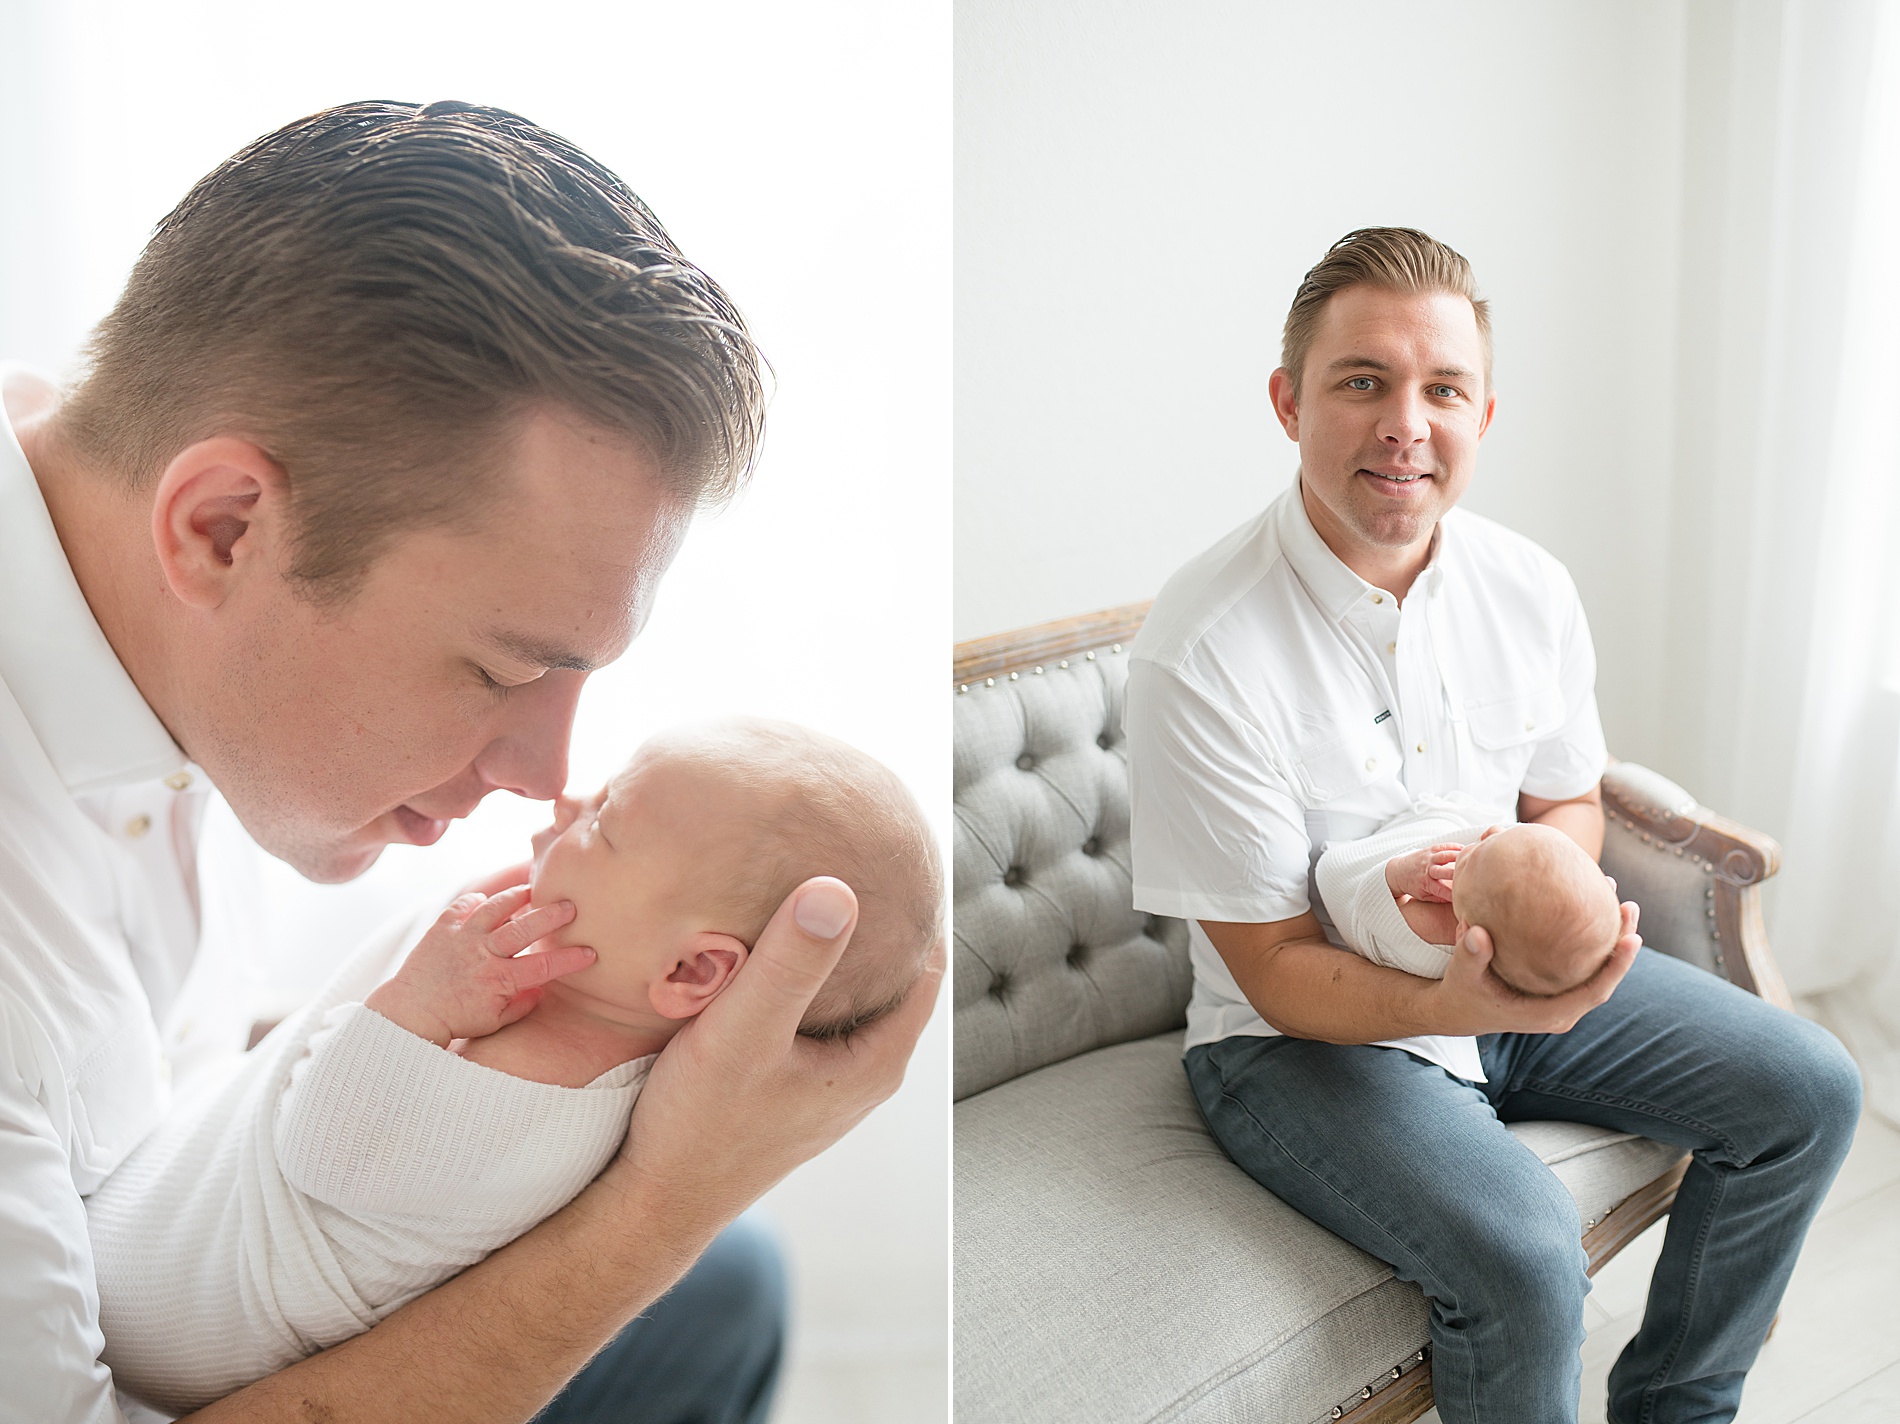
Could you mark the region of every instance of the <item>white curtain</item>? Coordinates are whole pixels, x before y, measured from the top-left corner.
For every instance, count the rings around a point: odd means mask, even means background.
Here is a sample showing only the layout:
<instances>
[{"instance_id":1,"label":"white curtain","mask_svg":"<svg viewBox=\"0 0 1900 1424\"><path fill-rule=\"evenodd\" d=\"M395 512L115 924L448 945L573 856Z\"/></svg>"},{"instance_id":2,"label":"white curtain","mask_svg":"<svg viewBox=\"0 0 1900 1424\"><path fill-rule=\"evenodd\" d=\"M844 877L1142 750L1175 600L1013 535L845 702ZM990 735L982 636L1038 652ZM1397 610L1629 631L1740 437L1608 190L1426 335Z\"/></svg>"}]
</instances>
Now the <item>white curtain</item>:
<instances>
[{"instance_id":1,"label":"white curtain","mask_svg":"<svg viewBox=\"0 0 1900 1424\"><path fill-rule=\"evenodd\" d=\"M1678 452L1664 609L1669 623L1667 765L1709 803L1782 839L1785 866L1768 893L1770 938L1797 994L1846 1039L1864 1067L1870 1107L1900 1124L1900 623L1894 610L1900 551L1900 5L1876 1L1754 3L1691 5L1685 153Z\"/></svg>"},{"instance_id":2,"label":"white curtain","mask_svg":"<svg viewBox=\"0 0 1900 1424\"><path fill-rule=\"evenodd\" d=\"M1783 917L1797 913L1835 940L1839 983L1821 995L1821 1007L1862 1062L1870 1106L1888 1120L1900 1125L1900 618L1896 618L1895 583L1900 570L1900 6L1885 3L1877 10L1865 145L1860 167L1833 456L1827 467L1818 615L1814 620L1796 806L1789 830L1808 856L1831 869L1792 882Z\"/></svg>"}]
</instances>

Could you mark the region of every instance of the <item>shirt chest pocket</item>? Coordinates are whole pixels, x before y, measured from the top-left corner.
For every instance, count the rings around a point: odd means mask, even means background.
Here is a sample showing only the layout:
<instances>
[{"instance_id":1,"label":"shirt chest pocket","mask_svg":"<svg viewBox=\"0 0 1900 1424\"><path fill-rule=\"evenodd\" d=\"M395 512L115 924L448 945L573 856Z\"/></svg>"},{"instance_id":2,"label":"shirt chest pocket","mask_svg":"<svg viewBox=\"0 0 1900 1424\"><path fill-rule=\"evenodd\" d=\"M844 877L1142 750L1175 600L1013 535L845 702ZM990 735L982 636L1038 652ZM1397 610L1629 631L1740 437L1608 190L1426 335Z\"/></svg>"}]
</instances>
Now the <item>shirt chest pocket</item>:
<instances>
[{"instance_id":1,"label":"shirt chest pocket","mask_svg":"<svg viewBox=\"0 0 1900 1424\"><path fill-rule=\"evenodd\" d=\"M1565 703L1560 689L1553 682L1467 707L1465 713L1470 737L1475 746L1485 752L1505 752L1512 748L1527 747L1556 733L1565 721Z\"/></svg>"},{"instance_id":2,"label":"shirt chest pocket","mask_svg":"<svg viewBox=\"0 0 1900 1424\"><path fill-rule=\"evenodd\" d=\"M1317 807L1353 793L1373 783L1398 775L1402 761L1391 741L1370 729L1357 734L1317 741L1299 749L1292 763L1293 778L1308 807Z\"/></svg>"}]
</instances>

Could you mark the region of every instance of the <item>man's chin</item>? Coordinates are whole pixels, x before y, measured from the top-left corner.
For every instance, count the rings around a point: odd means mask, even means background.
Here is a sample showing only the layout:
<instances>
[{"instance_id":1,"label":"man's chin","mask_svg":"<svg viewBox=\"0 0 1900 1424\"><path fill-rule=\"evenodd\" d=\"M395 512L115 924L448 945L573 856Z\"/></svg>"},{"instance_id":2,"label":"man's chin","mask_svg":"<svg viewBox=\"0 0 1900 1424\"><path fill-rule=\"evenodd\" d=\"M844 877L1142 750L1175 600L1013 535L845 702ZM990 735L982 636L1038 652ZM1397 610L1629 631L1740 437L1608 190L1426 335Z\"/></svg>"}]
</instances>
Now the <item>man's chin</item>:
<instances>
[{"instance_id":1,"label":"man's chin","mask_svg":"<svg viewBox=\"0 0 1900 1424\"><path fill-rule=\"evenodd\" d=\"M288 864L307 880L321 884L336 884L353 880L368 871L381 856L386 843L379 841L365 846L354 845L339 847L279 849L267 846L266 850Z\"/></svg>"},{"instance_id":2,"label":"man's chin","mask_svg":"<svg viewBox=\"0 0 1900 1424\"><path fill-rule=\"evenodd\" d=\"M1429 537L1444 511L1444 507L1436 505L1430 508L1417 508L1401 510L1383 509L1359 509L1354 523L1358 534L1370 544L1383 548L1408 549Z\"/></svg>"}]
</instances>

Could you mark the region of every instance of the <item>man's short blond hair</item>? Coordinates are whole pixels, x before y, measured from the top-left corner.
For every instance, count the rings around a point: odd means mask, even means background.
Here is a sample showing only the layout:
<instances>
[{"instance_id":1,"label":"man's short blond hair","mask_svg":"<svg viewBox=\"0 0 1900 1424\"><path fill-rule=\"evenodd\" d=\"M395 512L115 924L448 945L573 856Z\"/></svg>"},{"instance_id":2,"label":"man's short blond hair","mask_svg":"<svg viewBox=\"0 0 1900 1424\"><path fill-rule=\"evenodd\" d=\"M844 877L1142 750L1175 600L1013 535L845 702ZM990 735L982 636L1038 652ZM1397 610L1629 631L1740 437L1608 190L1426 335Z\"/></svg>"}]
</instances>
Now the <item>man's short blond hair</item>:
<instances>
[{"instance_id":1,"label":"man's short blond hair","mask_svg":"<svg viewBox=\"0 0 1900 1424\"><path fill-rule=\"evenodd\" d=\"M294 524L289 574L303 593L332 602L347 597L393 538L415 529L476 521L497 496L509 440L527 414L550 408L633 443L652 458L664 491L690 506L722 503L748 479L764 424L763 360L729 296L684 256L655 216L619 177L565 139L511 112L449 100L426 104L367 101L324 110L259 138L201 180L155 230L115 307L92 335L86 371L61 410L62 432L81 457L137 491L154 485L177 452L211 435L234 434L253 441L285 470Z\"/></svg>"},{"instance_id":2,"label":"man's short blond hair","mask_svg":"<svg viewBox=\"0 0 1900 1424\"><path fill-rule=\"evenodd\" d=\"M1299 394L1304 365L1325 308L1334 294L1353 286L1370 286L1403 294L1447 293L1464 297L1471 303L1484 352L1484 374L1487 391L1491 385L1492 341L1488 303L1478 293L1470 265L1461 254L1417 229L1395 227L1357 229L1340 238L1303 278L1287 315L1283 331L1281 363L1289 376L1295 396Z\"/></svg>"}]
</instances>

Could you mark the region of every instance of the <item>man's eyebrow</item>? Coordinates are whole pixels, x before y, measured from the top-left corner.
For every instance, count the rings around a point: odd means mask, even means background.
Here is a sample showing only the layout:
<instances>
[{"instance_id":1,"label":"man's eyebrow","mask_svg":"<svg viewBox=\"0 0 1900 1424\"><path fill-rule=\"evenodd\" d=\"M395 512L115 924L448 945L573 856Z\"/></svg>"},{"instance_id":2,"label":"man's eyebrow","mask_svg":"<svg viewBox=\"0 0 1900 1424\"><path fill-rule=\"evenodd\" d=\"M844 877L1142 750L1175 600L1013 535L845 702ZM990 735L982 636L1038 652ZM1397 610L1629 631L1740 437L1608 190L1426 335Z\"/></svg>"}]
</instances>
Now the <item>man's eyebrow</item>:
<instances>
[{"instance_id":1,"label":"man's eyebrow","mask_svg":"<svg viewBox=\"0 0 1900 1424\"><path fill-rule=\"evenodd\" d=\"M486 635L486 641L504 654L533 666L545 668L592 672L596 665L591 659L540 641L530 636L503 631L493 631Z\"/></svg>"},{"instance_id":2,"label":"man's eyebrow","mask_svg":"<svg viewBox=\"0 0 1900 1424\"><path fill-rule=\"evenodd\" d=\"M1327 369L1333 371L1352 369L1367 369L1384 372L1392 369L1387 363L1368 356L1348 355L1330 362ZM1458 366L1440 366L1431 373L1436 376L1457 379L1472 379L1476 373Z\"/></svg>"}]
</instances>

